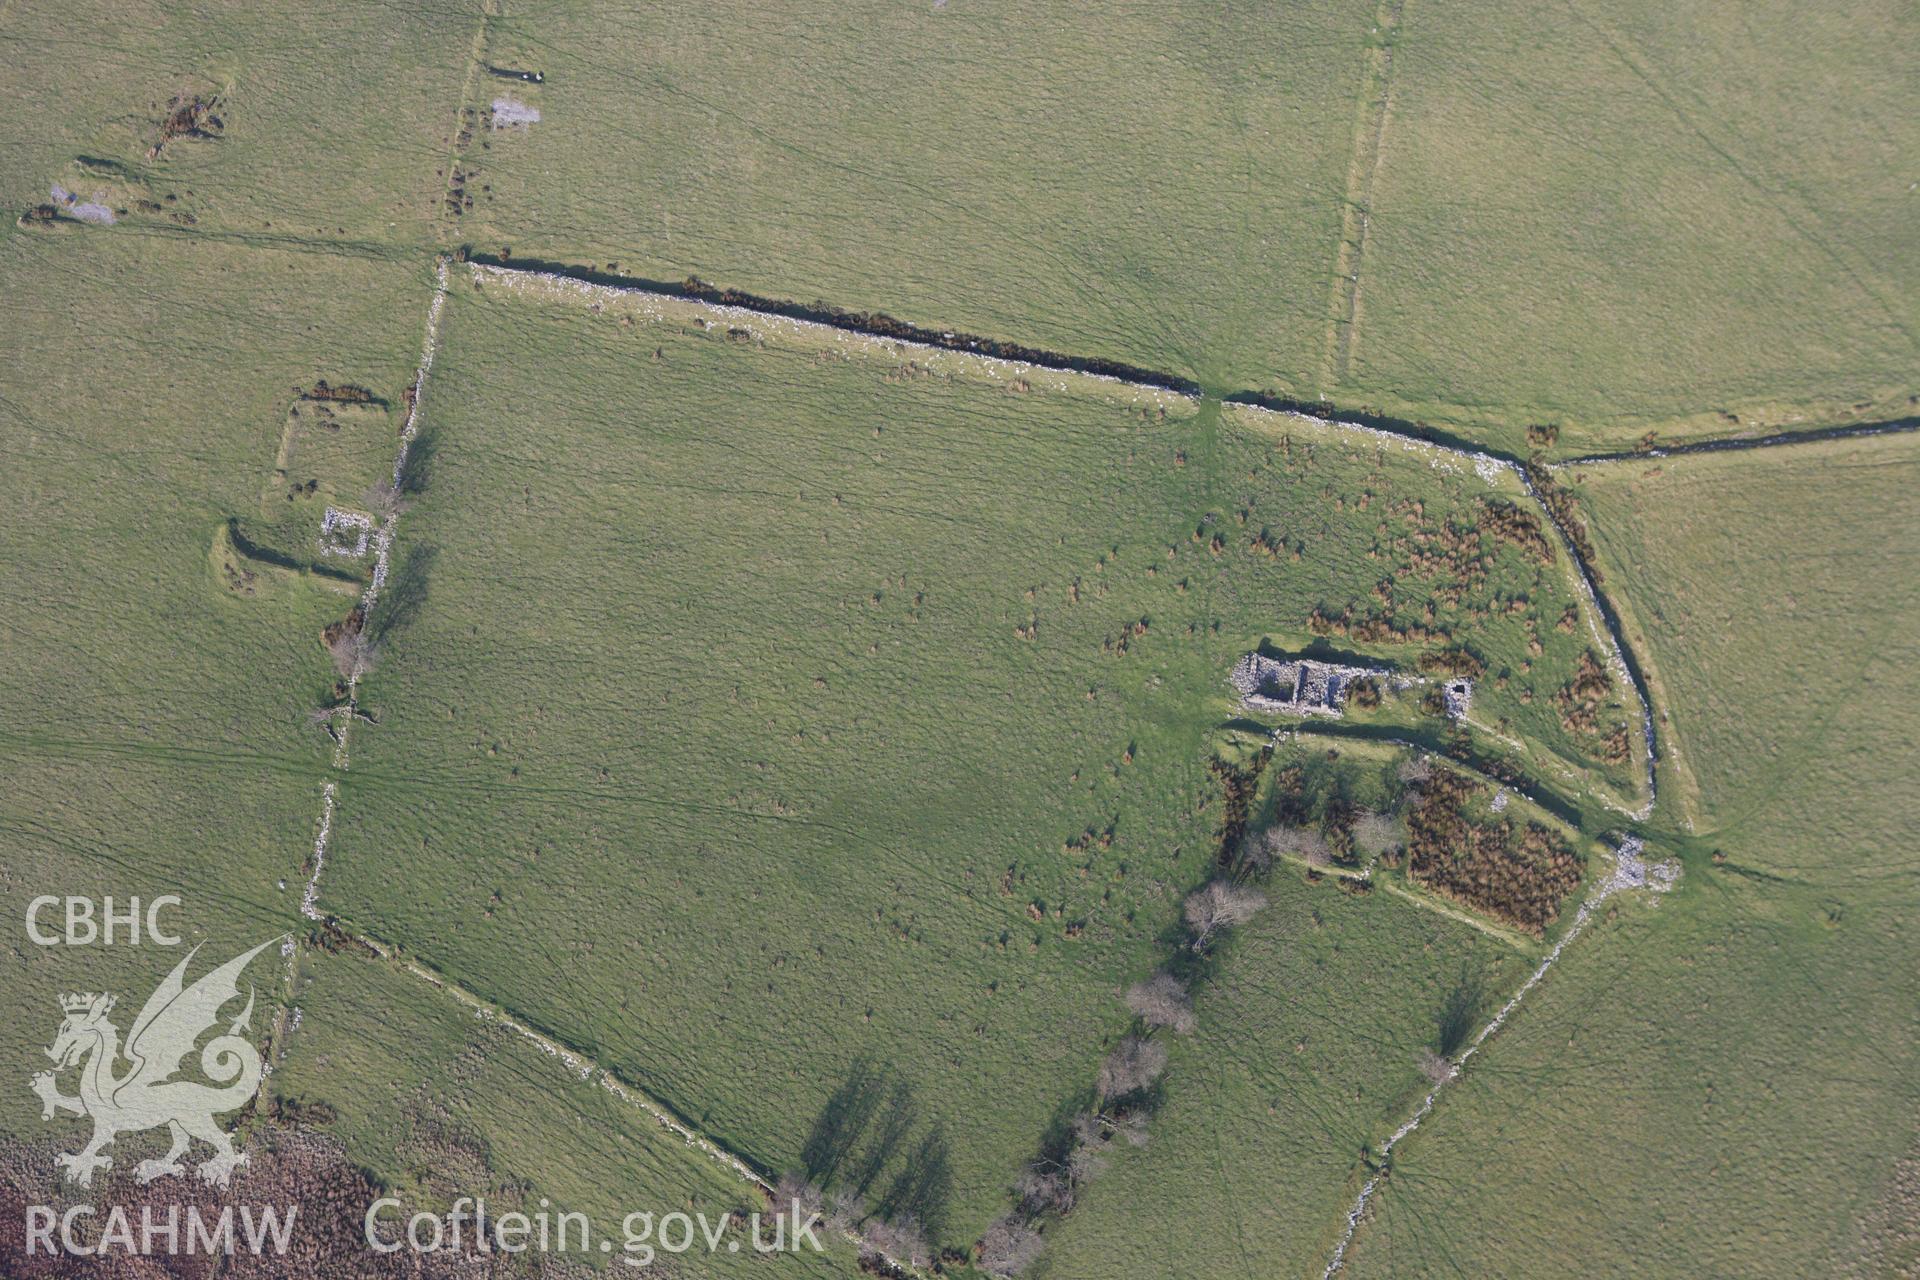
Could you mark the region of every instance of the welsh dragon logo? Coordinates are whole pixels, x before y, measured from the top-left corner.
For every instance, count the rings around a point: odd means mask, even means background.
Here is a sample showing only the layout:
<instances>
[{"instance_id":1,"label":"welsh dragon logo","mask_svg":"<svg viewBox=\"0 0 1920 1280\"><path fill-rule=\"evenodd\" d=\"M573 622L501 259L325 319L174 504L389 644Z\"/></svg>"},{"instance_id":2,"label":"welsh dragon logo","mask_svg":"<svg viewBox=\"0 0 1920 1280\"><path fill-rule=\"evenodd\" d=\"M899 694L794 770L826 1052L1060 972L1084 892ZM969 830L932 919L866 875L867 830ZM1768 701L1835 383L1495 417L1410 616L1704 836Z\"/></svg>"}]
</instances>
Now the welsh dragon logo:
<instances>
[{"instance_id":1,"label":"welsh dragon logo","mask_svg":"<svg viewBox=\"0 0 1920 1280\"><path fill-rule=\"evenodd\" d=\"M148 999L131 1026L123 1047L118 1028L108 1018L115 1004L113 995L88 993L62 996L63 1023L47 1054L57 1066L33 1075L30 1086L43 1102L43 1120L65 1112L92 1118L95 1127L91 1141L78 1153L58 1155L67 1182L90 1187L95 1170L112 1166L112 1158L101 1153L120 1134L167 1126L172 1145L163 1158L140 1161L134 1172L139 1183L185 1173L180 1160L195 1139L213 1148L213 1155L195 1170L202 1181L226 1187L233 1171L245 1160L213 1117L244 1105L257 1091L263 1076L260 1054L245 1035L255 1002L251 989L242 1013L199 1051L200 1069L214 1084L174 1078L204 1032L217 1024L222 1007L239 996L237 980L250 961L275 940L269 940L186 986L182 980L198 946L179 963ZM78 1096L61 1094L55 1073L79 1067Z\"/></svg>"}]
</instances>

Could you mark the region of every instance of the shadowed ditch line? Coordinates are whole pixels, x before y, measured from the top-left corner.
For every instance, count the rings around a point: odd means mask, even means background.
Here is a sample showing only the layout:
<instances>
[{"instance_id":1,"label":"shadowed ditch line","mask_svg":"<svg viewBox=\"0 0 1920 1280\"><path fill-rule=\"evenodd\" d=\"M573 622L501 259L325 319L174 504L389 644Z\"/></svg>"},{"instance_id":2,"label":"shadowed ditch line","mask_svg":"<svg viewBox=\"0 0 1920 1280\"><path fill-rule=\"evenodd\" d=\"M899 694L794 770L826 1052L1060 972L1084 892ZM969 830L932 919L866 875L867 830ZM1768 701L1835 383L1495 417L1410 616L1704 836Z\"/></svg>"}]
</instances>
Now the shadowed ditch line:
<instances>
[{"instance_id":1,"label":"shadowed ditch line","mask_svg":"<svg viewBox=\"0 0 1920 1280\"><path fill-rule=\"evenodd\" d=\"M1472 773L1492 787L1509 791L1532 803L1575 830L1582 829L1581 812L1575 804L1557 794L1548 791L1534 778L1518 783L1488 769L1489 762L1476 754L1459 755L1441 734L1423 729L1386 725L1357 724L1338 721L1305 721L1279 729L1251 719L1238 722L1275 736L1279 733L1380 742L1426 753L1453 766Z\"/></svg>"},{"instance_id":2,"label":"shadowed ditch line","mask_svg":"<svg viewBox=\"0 0 1920 1280\"><path fill-rule=\"evenodd\" d=\"M885 313L852 311L824 302L808 304L716 286L696 277L674 282L549 260L488 254L467 249L461 260L499 271L532 277L551 277L627 292L674 298L824 326L850 333L1067 372L1085 374L1198 399L1214 396L1223 402L1291 413L1336 425L1357 425L1510 465L1520 465L1521 458L1485 448L1465 437L1415 421L1357 408L1337 408L1325 402L1295 399L1272 391L1246 390L1211 391L1191 377L1106 358L1054 351L1004 340L901 321Z\"/></svg>"},{"instance_id":3,"label":"shadowed ditch line","mask_svg":"<svg viewBox=\"0 0 1920 1280\"><path fill-rule=\"evenodd\" d=\"M718 286L692 276L677 282L552 260L484 253L465 246L455 259L514 274L555 277L623 291L650 294L817 324L860 335L907 342L931 348L1010 361L1065 372L1089 374L1144 387L1300 415L1337 426L1360 426L1510 466L1542 465L1555 470L1569 466L1714 451L1770 448L1828 439L1920 430L1920 417L1780 433L1751 439L1702 441L1646 451L1628 451L1539 463L1428 423L1356 406L1295 398L1270 390L1209 388L1191 377L1108 358L1062 352L954 330L902 321L883 312L852 311L824 301L805 303Z\"/></svg>"},{"instance_id":4,"label":"shadowed ditch line","mask_svg":"<svg viewBox=\"0 0 1920 1280\"><path fill-rule=\"evenodd\" d=\"M1612 603L1599 588L1600 577L1590 558L1590 548L1583 533L1568 528L1553 503L1547 500L1536 480L1551 482L1543 473L1536 477L1536 468L1523 465L1513 466L1529 494L1546 515L1576 569L1581 588L1598 615L1612 643L1615 658L1639 699L1642 722L1642 734L1646 759L1646 806L1637 816L1642 822L1651 816L1657 800L1658 743L1654 708L1649 686Z\"/></svg>"},{"instance_id":5,"label":"shadowed ditch line","mask_svg":"<svg viewBox=\"0 0 1920 1280\"><path fill-rule=\"evenodd\" d=\"M1750 451L1834 440L1920 432L1920 415L1882 421L1776 433L1758 437L1701 441L1646 449L1596 454L1546 464L1552 471L1584 466L1712 453Z\"/></svg>"},{"instance_id":6,"label":"shadowed ditch line","mask_svg":"<svg viewBox=\"0 0 1920 1280\"><path fill-rule=\"evenodd\" d=\"M515 258L467 251L466 261L514 273L557 276L587 284L654 294L827 326L843 331L1069 372L1101 376L1199 398L1204 392L1199 383L1186 377L1099 357L1071 355L952 330L929 328L899 320L882 312L851 312L824 302L805 304L712 285L693 276L676 283L539 259Z\"/></svg>"},{"instance_id":7,"label":"shadowed ditch line","mask_svg":"<svg viewBox=\"0 0 1920 1280\"><path fill-rule=\"evenodd\" d=\"M227 523L228 533L237 552L244 558L283 569L318 575L340 583L358 587L364 586L364 576L321 561L301 559L266 547L250 539L241 531L237 517L229 517Z\"/></svg>"}]
</instances>

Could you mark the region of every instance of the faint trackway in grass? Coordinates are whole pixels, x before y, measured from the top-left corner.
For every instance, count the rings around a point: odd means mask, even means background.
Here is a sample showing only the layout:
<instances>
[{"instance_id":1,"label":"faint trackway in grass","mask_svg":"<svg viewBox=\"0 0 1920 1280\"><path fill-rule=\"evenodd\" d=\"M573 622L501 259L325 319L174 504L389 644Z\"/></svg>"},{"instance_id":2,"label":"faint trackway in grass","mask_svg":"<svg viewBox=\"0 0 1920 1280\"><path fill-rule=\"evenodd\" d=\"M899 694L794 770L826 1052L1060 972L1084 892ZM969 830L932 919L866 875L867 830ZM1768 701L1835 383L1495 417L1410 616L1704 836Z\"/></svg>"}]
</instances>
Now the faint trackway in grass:
<instances>
[{"instance_id":1,"label":"faint trackway in grass","mask_svg":"<svg viewBox=\"0 0 1920 1280\"><path fill-rule=\"evenodd\" d=\"M1390 112L1393 41L1406 0L1382 0L1376 12L1357 100L1354 133L1343 208L1342 227L1331 288L1330 309L1320 384L1324 391L1341 385L1346 381L1359 318L1361 277L1371 214L1372 195Z\"/></svg>"}]
</instances>

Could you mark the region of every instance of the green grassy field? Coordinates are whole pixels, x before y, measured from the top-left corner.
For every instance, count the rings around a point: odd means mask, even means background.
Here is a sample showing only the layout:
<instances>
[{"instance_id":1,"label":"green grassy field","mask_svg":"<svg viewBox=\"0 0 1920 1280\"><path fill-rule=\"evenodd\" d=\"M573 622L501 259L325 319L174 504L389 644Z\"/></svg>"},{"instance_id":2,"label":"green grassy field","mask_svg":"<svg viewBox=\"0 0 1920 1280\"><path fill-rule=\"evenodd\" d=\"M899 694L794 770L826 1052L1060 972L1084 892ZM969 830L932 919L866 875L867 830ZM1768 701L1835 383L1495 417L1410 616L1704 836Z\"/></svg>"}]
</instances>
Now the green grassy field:
<instances>
[{"instance_id":1,"label":"green grassy field","mask_svg":"<svg viewBox=\"0 0 1920 1280\"><path fill-rule=\"evenodd\" d=\"M151 896L192 886L188 936L218 951L305 926L296 913L325 779L343 787L323 902L583 1046L770 1169L790 1164L828 1095L860 1061L880 1062L918 1096L919 1135L947 1143L956 1181L945 1238L964 1244L998 1208L1007 1181L1120 1027L1113 993L1151 964L1176 902L1209 857L1219 798L1204 768L1206 734L1234 713L1223 674L1245 648L1366 600L1383 571L1480 652L1563 680L1582 644L1551 630L1543 657L1525 655L1528 634L1571 602L1563 571L1487 537L1485 560L1413 571L1391 540L1469 524L1502 489L1421 450L1383 449L1322 427L1111 387L783 330L764 346L669 318L456 294L428 403L427 492L409 514L386 617L387 666L368 681L353 770L330 770L331 739L309 717L335 679L317 632L353 603L352 570L317 551L322 506L365 507L365 480L382 472L418 349L430 274L373 260L59 227L12 230L4 245L35 290L11 295L27 346L3 394L14 421L9 574L10 647L6 885L15 914L39 891ZM331 1108L350 1157L432 1203L384 1081L425 1082L485 1055L471 1043L406 1029L441 993L350 1017L346 996L394 980L371 971L309 996L271 1094ZM22 1053L51 1037L54 994L75 986L131 992L156 980L164 953L16 949L7 1022ZM534 1104L507 1076L454 1095L489 1177L559 1192L576 1159L523 1123L482 1118ZM609 1168L594 1203L681 1194L642 1164ZM319 382L366 388L376 405L317 411ZM47 1133L24 1091L0 1110L11 1135ZM1487 725L1535 714L1518 694L1488 686ZM691 734L639 730L635 709L697 727ZM1381 656L1404 665L1431 644L1393 644ZM309 954L301 971L371 965ZM1487 607L1524 594L1527 618Z\"/></svg>"},{"instance_id":2,"label":"green grassy field","mask_svg":"<svg viewBox=\"0 0 1920 1280\"><path fill-rule=\"evenodd\" d=\"M1519 452L1529 423L1562 424L1568 448L1622 447L1654 427L1671 436L1909 414L1916 324L1903 155L1920 112L1888 60L1910 20L1871 0L1839 10L1730 18L1697 6L1532 12L1342 3L1272 12L1180 6L1021 13L961 5L807 7L772 20L757 11L509 8L488 26L487 59L546 75L537 86L484 77L472 105L510 96L541 111L539 124L487 133L465 153L471 208L459 230L477 243L676 280L690 273L724 284L1169 369L1221 389L1270 388L1444 422ZM1045 73L1022 46L1043 39Z\"/></svg>"},{"instance_id":3,"label":"green grassy field","mask_svg":"<svg viewBox=\"0 0 1920 1280\"><path fill-rule=\"evenodd\" d=\"M1665 778L1668 799L1702 832L1747 836L1760 869L1809 881L1873 880L1912 866L1859 857L1861 843L1892 849L1903 843L1897 789L1878 782L1914 731L1897 695L1915 650L1908 625L1915 612L1913 519L1920 514L1920 455L1910 437L1882 437L1804 445L1762 456L1708 455L1592 469L1573 476L1641 650L1648 653L1674 745ZM1853 829L1844 841L1818 838L1842 812ZM1775 832L1781 819L1795 814L1792 839Z\"/></svg>"},{"instance_id":4,"label":"green grassy field","mask_svg":"<svg viewBox=\"0 0 1920 1280\"><path fill-rule=\"evenodd\" d=\"M1888 60L1911 20L1877 0L1822 11L1724 17L1699 6L1535 15L1340 1L1277 13L1199 6L1013 12L972 6L807 6L773 19L756 10L493 5L264 15L233 8L9 12L0 43L19 73L5 92L23 124L0 141L10 208L45 203L51 183L107 202L130 227L387 254L398 246L459 242L745 288L1170 370L1222 390L1260 388L1424 418L1523 452L1530 423L1561 425L1563 452L1624 446L1652 429L1670 438L1911 414L1915 284L1904 248L1913 93ZM150 156L175 98L213 102L214 139L173 138ZM490 127L496 97L541 111L532 126Z\"/></svg>"},{"instance_id":5,"label":"green grassy field","mask_svg":"<svg viewBox=\"0 0 1920 1280\"><path fill-rule=\"evenodd\" d=\"M353 599L331 580L223 554L227 520L257 511L294 388L320 377L373 384L396 398L410 373L428 276L359 262L77 231L51 234L8 229L0 238L9 278L34 283L0 298L16 356L0 372L0 411L7 418L0 495L11 516L0 529L0 598L7 622L0 630L0 755L9 782L0 805L6 916L19 926L28 899L41 894L186 895L178 922L216 948L270 937L294 924L330 741L308 718L332 678L316 633ZM0 983L9 1044L51 1039L60 991L157 982L159 957L136 950L38 949L16 934L7 961L21 980ZM9 1124L38 1129L37 1104L22 1090L0 1100ZM195 279L190 297L172 282Z\"/></svg>"},{"instance_id":6,"label":"green grassy field","mask_svg":"<svg viewBox=\"0 0 1920 1280\"><path fill-rule=\"evenodd\" d=\"M182 953L150 945L35 947L22 932L28 901L42 894L183 899L161 921L204 950L193 974L280 933L306 934L298 909L332 742L309 718L335 678L317 631L353 603L354 590L322 576L237 555L225 533L230 518L289 540L273 550L314 560L318 513L301 502L297 519L262 507L296 390L322 379L365 386L398 403L417 359L431 273L336 257L76 231L50 233L0 232L10 278L35 282L0 299L17 358L0 371L0 412L6 419L0 498L15 516L0 527L6 626L0 628L0 770L0 905L15 931L0 957L0 1045L25 1079L60 1026L63 992L117 992L120 1029ZM750 1188L599 1086L575 1083L519 1038L484 1028L453 998L373 960L306 953L296 999L303 1016L265 1096L326 1104L338 1117L319 1130L346 1143L349 1157L427 1206L496 1186L589 1211L604 1231L633 1209L671 1210L696 1202L716 1213L755 1197ZM20 1086L0 1092L0 1139L77 1146L82 1130L71 1118L44 1124L34 1095ZM363 472L393 455L392 425L375 435L342 430L315 466L351 494ZM270 951L246 975L262 1001L251 1027L265 1037L283 992L283 961ZM850 1272L844 1250L793 1274ZM450 1131L460 1137L454 1165L429 1140ZM126 1137L117 1169L147 1152L144 1138ZM59 931L58 907L40 922Z\"/></svg>"},{"instance_id":7,"label":"green grassy field","mask_svg":"<svg viewBox=\"0 0 1920 1280\"><path fill-rule=\"evenodd\" d=\"M863 1057L896 1070L952 1153L951 1239L971 1240L1074 1081L1086 1081L1120 1022L1112 995L1149 966L1175 900L1205 866L1219 803L1204 768L1206 733L1233 713L1224 674L1267 624L1304 629L1307 614L1365 596L1383 570L1365 554L1395 499L1470 521L1486 482L1417 450L1362 448L1323 428L1218 418L1217 410L1082 380L1076 388L772 325L734 333L648 300L498 297L461 281L452 293L427 414L433 478L405 525L401 557L421 557L422 599L402 606L363 698L381 722L356 739L322 905L614 1066L730 1145L773 1169L791 1165L825 1099ZM1571 589L1546 567L1490 550L1484 593L1532 593L1540 615L1557 618ZM1470 620L1462 610L1461 639L1520 649L1527 631L1517 611ZM1259 554L1253 542L1284 519L1301 556ZM1403 589L1444 593L1456 580L1438 571ZM1523 710L1517 692L1488 691L1488 710ZM1296 506L1302 483L1326 498Z\"/></svg>"},{"instance_id":8,"label":"green grassy field","mask_svg":"<svg viewBox=\"0 0 1920 1280\"><path fill-rule=\"evenodd\" d=\"M1320 360L1356 82L1372 4L1346 0L1270 13L1202 5L1015 8L969 6L809 5L772 15L747 4L652 10L620 5L511 7L489 28L488 60L545 73L543 85L490 80L475 101L512 95L542 111L539 124L490 134L467 155L477 202L460 227L479 247L508 243L516 254L617 262L622 270L678 281L690 273L724 284L1123 360L1235 386L1277 375L1296 382Z\"/></svg>"},{"instance_id":9,"label":"green grassy field","mask_svg":"<svg viewBox=\"0 0 1920 1280\"><path fill-rule=\"evenodd\" d=\"M1429 1085L1415 1065L1418 1051L1433 1047L1448 1000L1464 992L1487 1011L1522 975L1522 953L1463 925L1382 892L1355 898L1326 881L1310 886L1289 868L1267 882L1271 908L1236 938L1223 957L1219 979L1197 1001L1200 1031L1176 1042L1166 1088L1168 1099L1146 1150L1125 1154L1052 1238L1046 1276L1301 1276L1319 1273L1364 1170L1361 1150L1395 1128Z\"/></svg>"},{"instance_id":10,"label":"green grassy field","mask_svg":"<svg viewBox=\"0 0 1920 1280\"><path fill-rule=\"evenodd\" d=\"M784 1278L857 1274L853 1247L831 1233L820 1232L824 1252L807 1250L765 1258L752 1251L745 1227L710 1253L702 1241L686 1257L676 1259L656 1242L643 1236L631 1214L703 1213L711 1223L738 1209L741 1213L770 1215L764 1195L730 1170L686 1146L639 1109L500 1023L476 1020L469 1008L391 964L322 952L306 952L301 965L298 1004L304 1016L271 1085L280 1098L320 1102L334 1112L326 1130L363 1155L374 1175L407 1205L400 1215L381 1219L386 1238L397 1238L406 1213L416 1205L442 1212L457 1196L485 1196L496 1216L513 1207L532 1215L550 1198L550 1213L575 1212L587 1215L594 1240L610 1238L615 1259L626 1257L630 1230L639 1244L656 1243L656 1274L778 1275ZM574 1264L605 1265L596 1247L568 1251Z\"/></svg>"},{"instance_id":11,"label":"green grassy field","mask_svg":"<svg viewBox=\"0 0 1920 1280\"><path fill-rule=\"evenodd\" d=\"M0 181L10 216L48 200L51 183L60 183L84 200L98 196L121 216L123 232L208 235L257 243L336 244L357 253L437 241L463 97L481 24L481 5L288 6L270 10L230 3L183 8L151 3L11 7L0 21L0 53L12 74L1 90L15 125L0 132ZM161 138L175 100L209 102L214 120L201 122L202 137Z\"/></svg>"},{"instance_id":12,"label":"green grassy field","mask_svg":"<svg viewBox=\"0 0 1920 1280\"><path fill-rule=\"evenodd\" d=\"M1576 1257L1589 1275L1709 1271L1746 1275L1901 1275L1916 1263L1911 1233L1920 1039L1913 1017L1920 958L1910 926L1920 887L1910 841L1916 818L1907 777L1914 695L1912 493L1917 458L1911 438L1810 445L1760 456L1707 456L1590 470L1580 487L1603 552L1673 713L1669 733L1684 769L1669 768L1664 824L1692 810L1698 830L1670 834L1689 864L1682 890L1653 910L1627 909L1575 950L1497 1043L1490 1058L1398 1153L1391 1182L1354 1253L1354 1274L1536 1274L1547 1258Z\"/></svg>"},{"instance_id":13,"label":"green grassy field","mask_svg":"<svg viewBox=\"0 0 1920 1280\"><path fill-rule=\"evenodd\" d=\"M18 922L35 895L184 896L176 923L211 956L312 927L299 913L325 784L339 793L319 905L403 958L305 948L256 969L278 1060L262 1105L295 1104L371 1175L427 1206L478 1190L587 1210L605 1231L630 1209L756 1207L753 1189L581 1070L406 968L411 957L595 1060L770 1174L804 1165L851 1091L905 1118L860 1176L871 1205L909 1195L939 1245L970 1246L1128 1023L1118 996L1181 946L1180 899L1212 873L1224 803L1211 752L1262 727L1225 682L1250 648L1477 673L1465 727L1421 711L1417 691L1281 751L1386 806L1405 740L1523 782L1509 818L1568 821L1588 862L1639 801L1636 720L1559 548L1507 472L1422 446L1221 402L1216 393L1256 387L1428 420L1507 451L1557 454L1914 413L1913 82L1897 62L1915 19L1876 0L1820 11L1435 9L1393 2L1013 11L969 4L587 9L468 2L435 9L1 5L0 314L0 911ZM1920 1266L1920 1048L1913 758L1918 452L1908 435L1564 471L1661 714L1661 802L1645 834L1687 869L1677 893L1617 898L1403 1146L1350 1255L1356 1275L1907 1274ZM1207 966L1197 1034L1177 1041L1149 1147L1127 1153L1048 1239L1040 1274L1318 1275L1376 1145L1419 1100L1417 1054L1460 991L1486 1015L1565 929L1575 896L1535 939L1419 890L1388 861L1366 893L1279 865L1268 911ZM701 307L456 269L348 769L315 711L347 694L319 634L348 613L369 563L322 550L322 512L373 509L404 418L439 251L476 251L738 287L1173 371L1217 395L1195 400ZM0 952L0 1051L37 1066L66 991L113 990L134 1008L177 952L31 946L20 932ZM0 1146L77 1136L19 1088L0 1091ZM36 215L56 184L115 210L113 228ZM538 109L532 125L491 128L496 96ZM849 1274L847 1248L787 1273Z\"/></svg>"},{"instance_id":14,"label":"green grassy field","mask_svg":"<svg viewBox=\"0 0 1920 1280\"><path fill-rule=\"evenodd\" d=\"M1911 414L1915 258L1903 248L1914 197L1900 155L1916 118L1910 84L1882 97L1841 88L1881 80L1887 54L1911 30L1912 16L1871 0L1810 13L1775 4L1733 15L1705 5L1568 6L1525 18L1501 7L1408 8L1394 50L1392 99L1362 270L1360 319L1347 395L1444 420L1504 424L1496 438L1520 448L1518 428L1529 422L1565 423L1561 447L1613 447L1653 426L1667 436Z\"/></svg>"}]
</instances>

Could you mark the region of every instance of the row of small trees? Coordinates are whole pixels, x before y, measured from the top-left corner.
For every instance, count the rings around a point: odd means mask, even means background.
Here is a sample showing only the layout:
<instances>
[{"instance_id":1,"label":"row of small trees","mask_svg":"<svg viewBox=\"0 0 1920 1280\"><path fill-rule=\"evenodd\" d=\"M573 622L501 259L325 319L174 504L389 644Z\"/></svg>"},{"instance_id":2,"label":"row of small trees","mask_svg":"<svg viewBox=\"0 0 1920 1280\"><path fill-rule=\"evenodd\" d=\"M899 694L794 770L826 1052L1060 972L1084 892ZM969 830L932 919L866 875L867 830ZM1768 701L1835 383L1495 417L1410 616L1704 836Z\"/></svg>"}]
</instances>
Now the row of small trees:
<instances>
[{"instance_id":1,"label":"row of small trees","mask_svg":"<svg viewBox=\"0 0 1920 1280\"><path fill-rule=\"evenodd\" d=\"M1109 1150L1116 1141L1133 1147L1146 1146L1156 1090L1170 1058L1165 1034L1190 1035L1198 1024L1189 983L1168 968L1128 987L1122 998L1135 1024L1101 1061L1091 1106L1075 1115L1014 1183L1014 1208L992 1224L978 1245L976 1260L993 1277L1017 1277L1037 1260L1044 1246L1043 1226L1072 1211L1086 1185L1107 1168ZM1183 904L1187 957L1202 956L1230 930L1251 920L1268 902L1255 886L1223 875L1193 892ZM1191 972L1199 967L1188 962L1173 966Z\"/></svg>"}]
</instances>

